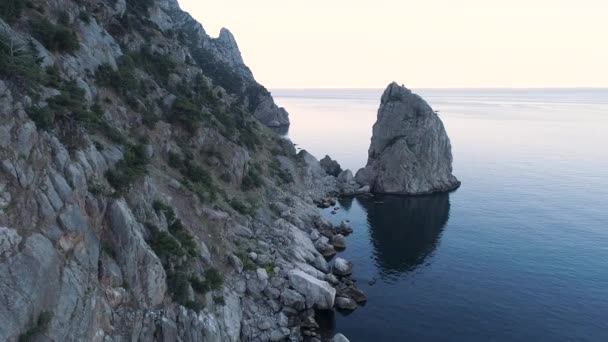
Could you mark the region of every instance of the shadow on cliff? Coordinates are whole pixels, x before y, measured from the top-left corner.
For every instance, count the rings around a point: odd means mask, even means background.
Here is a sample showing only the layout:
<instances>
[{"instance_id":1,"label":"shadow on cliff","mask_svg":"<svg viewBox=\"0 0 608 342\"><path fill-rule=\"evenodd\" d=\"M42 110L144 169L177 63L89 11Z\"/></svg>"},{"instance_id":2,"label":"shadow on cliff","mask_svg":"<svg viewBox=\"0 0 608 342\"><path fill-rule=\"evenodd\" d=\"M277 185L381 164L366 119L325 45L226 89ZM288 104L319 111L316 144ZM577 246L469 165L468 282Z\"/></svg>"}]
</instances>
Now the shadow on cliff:
<instances>
[{"instance_id":1,"label":"shadow on cliff","mask_svg":"<svg viewBox=\"0 0 608 342\"><path fill-rule=\"evenodd\" d=\"M433 253L437 246L444 227L448 221L450 207L449 194L443 193L434 195L410 197L383 195L377 195L373 197L359 197L355 199L366 210L371 242L374 248L373 255L376 265L382 277L390 277L414 270L425 263L425 259Z\"/></svg>"}]
</instances>

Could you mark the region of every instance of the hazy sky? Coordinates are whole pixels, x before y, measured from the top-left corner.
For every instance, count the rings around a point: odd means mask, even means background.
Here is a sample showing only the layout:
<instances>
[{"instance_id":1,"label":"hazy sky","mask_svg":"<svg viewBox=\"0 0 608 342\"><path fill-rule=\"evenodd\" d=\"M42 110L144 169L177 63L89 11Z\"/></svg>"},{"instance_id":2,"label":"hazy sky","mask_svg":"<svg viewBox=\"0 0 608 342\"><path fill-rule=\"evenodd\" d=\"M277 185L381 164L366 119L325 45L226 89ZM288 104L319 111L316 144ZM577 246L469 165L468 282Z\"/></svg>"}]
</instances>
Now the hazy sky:
<instances>
[{"instance_id":1,"label":"hazy sky","mask_svg":"<svg viewBox=\"0 0 608 342\"><path fill-rule=\"evenodd\" d=\"M383 87L393 80L411 87L608 87L608 0L345 0L309 0L305 1L273 0L179 0L181 6L200 22L210 35L217 36L221 27L226 27L235 35L246 64L251 68L258 81L269 88L294 87Z\"/></svg>"}]
</instances>

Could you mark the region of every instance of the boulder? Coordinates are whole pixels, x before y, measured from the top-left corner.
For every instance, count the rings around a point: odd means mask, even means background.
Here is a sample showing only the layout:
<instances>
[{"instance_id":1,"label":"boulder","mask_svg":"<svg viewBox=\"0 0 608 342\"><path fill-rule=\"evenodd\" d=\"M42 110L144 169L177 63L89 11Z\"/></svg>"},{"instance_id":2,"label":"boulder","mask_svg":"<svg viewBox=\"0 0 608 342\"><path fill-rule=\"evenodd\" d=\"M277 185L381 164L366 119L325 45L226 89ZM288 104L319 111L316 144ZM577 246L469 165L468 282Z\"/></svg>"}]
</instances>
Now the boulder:
<instances>
[{"instance_id":1,"label":"boulder","mask_svg":"<svg viewBox=\"0 0 608 342\"><path fill-rule=\"evenodd\" d=\"M342 334L340 333L338 333L333 337L332 342L349 342L349 340Z\"/></svg>"},{"instance_id":2,"label":"boulder","mask_svg":"<svg viewBox=\"0 0 608 342\"><path fill-rule=\"evenodd\" d=\"M326 309L330 309L334 306L334 302L336 291L330 284L325 281L320 280L300 270L291 270L288 275L290 285L297 291L304 296L306 300L306 304L308 308Z\"/></svg>"},{"instance_id":3,"label":"boulder","mask_svg":"<svg viewBox=\"0 0 608 342\"><path fill-rule=\"evenodd\" d=\"M329 245L329 240L324 236L322 236L314 242L314 247L325 257L330 257L336 254L336 251L334 247L330 244Z\"/></svg>"},{"instance_id":4,"label":"boulder","mask_svg":"<svg viewBox=\"0 0 608 342\"><path fill-rule=\"evenodd\" d=\"M338 162L332 159L327 155L322 159L320 160L320 164L327 174L336 177L342 172L342 169Z\"/></svg>"},{"instance_id":5,"label":"boulder","mask_svg":"<svg viewBox=\"0 0 608 342\"><path fill-rule=\"evenodd\" d=\"M344 276L349 275L352 273L352 268L353 266L351 262L339 257L338 257L334 260L333 264L332 269L333 274L340 276Z\"/></svg>"},{"instance_id":6,"label":"boulder","mask_svg":"<svg viewBox=\"0 0 608 342\"><path fill-rule=\"evenodd\" d=\"M357 308L357 304L353 299L345 297L337 297L335 301L336 308L344 310L354 310Z\"/></svg>"},{"instance_id":7,"label":"boulder","mask_svg":"<svg viewBox=\"0 0 608 342\"><path fill-rule=\"evenodd\" d=\"M331 239L331 245L333 245L336 249L340 249L341 250L346 248L346 241L344 236L340 234L335 234Z\"/></svg>"},{"instance_id":8,"label":"boulder","mask_svg":"<svg viewBox=\"0 0 608 342\"><path fill-rule=\"evenodd\" d=\"M363 303L367 301L367 297L365 295L362 291L358 289L353 287L349 287L346 291L346 294L356 302L359 303Z\"/></svg>"},{"instance_id":9,"label":"boulder","mask_svg":"<svg viewBox=\"0 0 608 342\"><path fill-rule=\"evenodd\" d=\"M382 96L376 122L373 127L373 133L366 166L358 171L356 175L356 181L362 185L369 185L371 192L415 195L454 190L461 184L452 173L452 161L451 144L442 122L434 110L419 96L413 93L408 89L393 82L387 88Z\"/></svg>"}]
</instances>

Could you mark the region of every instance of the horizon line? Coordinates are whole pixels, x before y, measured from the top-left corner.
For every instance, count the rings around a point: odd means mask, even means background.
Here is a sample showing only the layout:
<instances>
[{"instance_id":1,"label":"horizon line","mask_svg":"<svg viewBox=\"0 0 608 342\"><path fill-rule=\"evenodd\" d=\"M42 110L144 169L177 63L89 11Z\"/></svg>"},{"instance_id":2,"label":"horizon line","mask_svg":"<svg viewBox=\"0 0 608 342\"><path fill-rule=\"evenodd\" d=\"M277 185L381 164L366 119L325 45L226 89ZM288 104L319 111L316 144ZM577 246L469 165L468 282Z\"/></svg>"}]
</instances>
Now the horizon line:
<instances>
[{"instance_id":1,"label":"horizon line","mask_svg":"<svg viewBox=\"0 0 608 342\"><path fill-rule=\"evenodd\" d=\"M543 89L552 90L568 90L572 89L587 90L608 90L608 85L606 86L569 86L571 87L563 86L550 86L528 87L503 87L499 86L493 87L420 87L413 87L405 86L409 89L420 89L453 90L457 89L464 90L545 90ZM267 89L286 90L371 90L384 89L387 87L266 87Z\"/></svg>"}]
</instances>

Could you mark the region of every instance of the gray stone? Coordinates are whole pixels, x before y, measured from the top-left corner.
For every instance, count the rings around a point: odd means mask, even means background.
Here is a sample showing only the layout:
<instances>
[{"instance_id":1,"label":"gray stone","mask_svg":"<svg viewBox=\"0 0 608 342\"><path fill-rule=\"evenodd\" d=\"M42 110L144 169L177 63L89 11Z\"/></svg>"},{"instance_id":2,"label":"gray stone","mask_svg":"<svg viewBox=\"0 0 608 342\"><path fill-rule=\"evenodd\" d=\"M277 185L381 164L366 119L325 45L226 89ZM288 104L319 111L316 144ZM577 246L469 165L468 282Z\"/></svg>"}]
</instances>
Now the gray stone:
<instances>
[{"instance_id":1,"label":"gray stone","mask_svg":"<svg viewBox=\"0 0 608 342\"><path fill-rule=\"evenodd\" d=\"M320 160L320 164L327 174L336 177L342 172L342 170L338 162L332 159L327 155L322 159Z\"/></svg>"},{"instance_id":2,"label":"gray stone","mask_svg":"<svg viewBox=\"0 0 608 342\"><path fill-rule=\"evenodd\" d=\"M335 334L332 340L332 342L349 342L349 341L343 334L339 333Z\"/></svg>"},{"instance_id":3,"label":"gray stone","mask_svg":"<svg viewBox=\"0 0 608 342\"><path fill-rule=\"evenodd\" d=\"M337 234L332 237L330 242L334 247L338 249L342 249L346 248L346 240L344 236L340 234Z\"/></svg>"},{"instance_id":4,"label":"gray stone","mask_svg":"<svg viewBox=\"0 0 608 342\"><path fill-rule=\"evenodd\" d=\"M291 270L288 274L289 282L292 287L306 298L306 303L308 308L314 307L318 309L329 309L333 307L336 290L328 283L318 279L300 270Z\"/></svg>"},{"instance_id":5,"label":"gray stone","mask_svg":"<svg viewBox=\"0 0 608 342\"><path fill-rule=\"evenodd\" d=\"M237 273L241 273L243 270L243 266L244 268L242 261L236 255L232 254L229 257L230 264L232 265Z\"/></svg>"},{"instance_id":6,"label":"gray stone","mask_svg":"<svg viewBox=\"0 0 608 342\"><path fill-rule=\"evenodd\" d=\"M285 306L293 308L299 311L306 309L306 300L303 295L291 289L284 289L281 295L281 301Z\"/></svg>"},{"instance_id":7,"label":"gray stone","mask_svg":"<svg viewBox=\"0 0 608 342\"><path fill-rule=\"evenodd\" d=\"M352 272L352 268L353 266L351 262L339 257L337 257L333 262L332 271L335 275L342 276L350 275Z\"/></svg>"},{"instance_id":8,"label":"gray stone","mask_svg":"<svg viewBox=\"0 0 608 342\"><path fill-rule=\"evenodd\" d=\"M357 308L357 304L353 299L345 297L337 297L335 301L335 304L338 309L347 310L354 310Z\"/></svg>"},{"instance_id":9,"label":"gray stone","mask_svg":"<svg viewBox=\"0 0 608 342\"><path fill-rule=\"evenodd\" d=\"M111 227L114 237L118 263L124 273L124 277L126 282L134 292L138 300L145 306L155 306L160 304L163 300L166 289L166 277L164 269L160 261L156 255L149 247L143 238L142 233L143 229L133 216L130 210L124 201L115 201L110 207L109 211Z\"/></svg>"},{"instance_id":10,"label":"gray stone","mask_svg":"<svg viewBox=\"0 0 608 342\"><path fill-rule=\"evenodd\" d=\"M363 185L369 185L372 192L379 193L414 194L423 194L453 190L461 184L452 174L452 157L450 141L439 117L423 99L409 90L392 82L387 88L382 96L381 102L370 145L366 167L358 171L356 177L357 182Z\"/></svg>"}]
</instances>

